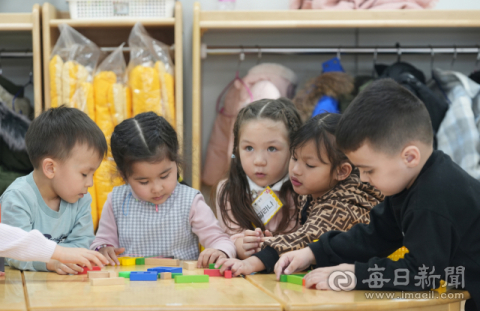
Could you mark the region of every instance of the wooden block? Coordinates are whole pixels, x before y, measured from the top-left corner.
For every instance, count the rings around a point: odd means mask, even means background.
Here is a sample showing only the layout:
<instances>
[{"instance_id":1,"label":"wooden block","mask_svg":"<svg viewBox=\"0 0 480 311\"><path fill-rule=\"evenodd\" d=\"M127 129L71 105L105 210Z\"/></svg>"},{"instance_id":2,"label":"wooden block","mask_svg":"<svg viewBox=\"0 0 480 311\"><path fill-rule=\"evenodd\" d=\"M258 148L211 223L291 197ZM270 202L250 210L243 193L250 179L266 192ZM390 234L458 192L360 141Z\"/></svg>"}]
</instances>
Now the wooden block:
<instances>
[{"instance_id":1,"label":"wooden block","mask_svg":"<svg viewBox=\"0 0 480 311\"><path fill-rule=\"evenodd\" d=\"M186 261L184 262L183 263L183 268L186 270L192 270L196 269L197 265L197 262L196 261L192 262L193 261Z\"/></svg>"},{"instance_id":2,"label":"wooden block","mask_svg":"<svg viewBox=\"0 0 480 311\"><path fill-rule=\"evenodd\" d=\"M299 285L303 285L303 277L294 275L287 275L287 282L290 283Z\"/></svg>"},{"instance_id":3,"label":"wooden block","mask_svg":"<svg viewBox=\"0 0 480 311\"><path fill-rule=\"evenodd\" d=\"M121 277L116 277L118 278L96 278L90 279L90 284L93 286L105 286L120 285L124 285L125 283L125 278Z\"/></svg>"},{"instance_id":4,"label":"wooden block","mask_svg":"<svg viewBox=\"0 0 480 311\"><path fill-rule=\"evenodd\" d=\"M145 265L145 258L141 257L137 257L139 258L136 258L135 263L137 265Z\"/></svg>"},{"instance_id":5,"label":"wooden block","mask_svg":"<svg viewBox=\"0 0 480 311\"><path fill-rule=\"evenodd\" d=\"M204 275L209 275L211 277L220 277L223 275L219 272L221 271L217 269L204 269Z\"/></svg>"},{"instance_id":6,"label":"wooden block","mask_svg":"<svg viewBox=\"0 0 480 311\"><path fill-rule=\"evenodd\" d=\"M172 279L172 273L168 272L162 272L161 274L160 272L161 279L166 280Z\"/></svg>"},{"instance_id":7,"label":"wooden block","mask_svg":"<svg viewBox=\"0 0 480 311\"><path fill-rule=\"evenodd\" d=\"M122 266L131 266L136 264L136 258L128 257L122 257L118 258L119 261Z\"/></svg>"},{"instance_id":8,"label":"wooden block","mask_svg":"<svg viewBox=\"0 0 480 311\"><path fill-rule=\"evenodd\" d=\"M119 275L117 271L104 271L106 272L110 275L107 277L111 278L115 278L120 276Z\"/></svg>"},{"instance_id":9,"label":"wooden block","mask_svg":"<svg viewBox=\"0 0 480 311\"><path fill-rule=\"evenodd\" d=\"M89 279L96 278L110 278L110 273L105 271L88 271L87 274Z\"/></svg>"},{"instance_id":10,"label":"wooden block","mask_svg":"<svg viewBox=\"0 0 480 311\"><path fill-rule=\"evenodd\" d=\"M180 263L178 259L171 259L151 258L145 258L145 265L153 265L164 266L177 267L181 264Z\"/></svg>"},{"instance_id":11,"label":"wooden block","mask_svg":"<svg viewBox=\"0 0 480 311\"><path fill-rule=\"evenodd\" d=\"M232 278L232 271L230 270L226 270L224 273L224 277L227 278Z\"/></svg>"},{"instance_id":12,"label":"wooden block","mask_svg":"<svg viewBox=\"0 0 480 311\"><path fill-rule=\"evenodd\" d=\"M97 266L93 266L92 269L89 269L86 267L83 268L83 271L78 273L79 275L82 274L87 274L88 271L101 271L101 268Z\"/></svg>"},{"instance_id":13,"label":"wooden block","mask_svg":"<svg viewBox=\"0 0 480 311\"><path fill-rule=\"evenodd\" d=\"M119 277L126 278L130 278L130 275L131 271L120 271L118 274Z\"/></svg>"}]
</instances>

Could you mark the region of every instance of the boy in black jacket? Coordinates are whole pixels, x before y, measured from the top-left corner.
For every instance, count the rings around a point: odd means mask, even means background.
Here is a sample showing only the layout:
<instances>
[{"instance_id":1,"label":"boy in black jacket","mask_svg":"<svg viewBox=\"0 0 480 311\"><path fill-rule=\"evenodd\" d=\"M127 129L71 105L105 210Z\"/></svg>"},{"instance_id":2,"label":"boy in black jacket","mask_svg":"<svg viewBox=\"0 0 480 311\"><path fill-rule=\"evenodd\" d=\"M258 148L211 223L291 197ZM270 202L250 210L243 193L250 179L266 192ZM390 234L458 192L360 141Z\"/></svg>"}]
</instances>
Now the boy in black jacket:
<instances>
[{"instance_id":1,"label":"boy in black jacket","mask_svg":"<svg viewBox=\"0 0 480 311\"><path fill-rule=\"evenodd\" d=\"M355 275L357 281L340 287L345 290L357 289L390 290L427 290L439 287L439 281L443 280L459 289L468 289L472 299L467 300L465 310L476 310L480 302L480 182L470 176L441 151L433 151L433 133L429 114L422 102L406 89L389 79L382 79L375 82L356 97L342 117L336 133L337 145L343 150L354 165L360 169L362 181L371 183L386 195L386 200L370 210L371 224L357 224L348 232L331 231L322 235L319 241L304 249L284 254L277 263L275 269L278 279L281 273L289 274L307 268L311 263L323 267L310 272L305 278L307 287L314 286L318 289L331 289L334 281L328 278L333 271L344 271L345 275ZM404 245L410 251L400 261L392 261L385 257Z\"/></svg>"}]
</instances>

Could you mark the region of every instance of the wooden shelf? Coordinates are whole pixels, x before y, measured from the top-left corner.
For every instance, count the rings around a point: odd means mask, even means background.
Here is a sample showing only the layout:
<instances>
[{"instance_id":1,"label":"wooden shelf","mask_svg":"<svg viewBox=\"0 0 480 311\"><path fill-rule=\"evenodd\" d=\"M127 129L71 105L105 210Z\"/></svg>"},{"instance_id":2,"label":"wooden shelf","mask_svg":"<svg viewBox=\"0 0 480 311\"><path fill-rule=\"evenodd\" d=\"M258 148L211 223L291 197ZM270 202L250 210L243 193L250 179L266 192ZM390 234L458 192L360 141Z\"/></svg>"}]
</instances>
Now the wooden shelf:
<instances>
[{"instance_id":1,"label":"wooden shelf","mask_svg":"<svg viewBox=\"0 0 480 311\"><path fill-rule=\"evenodd\" d=\"M132 28L136 22L141 22L152 37L168 45L175 44L175 55L174 59L175 67L175 95L176 127L180 148L180 152L183 152L183 51L182 33L183 31L182 10L182 5L178 0L175 5L175 9L174 18L141 18L135 19L131 18L113 19L70 19L70 13L59 11L49 3L44 3L42 12L43 16L43 57L44 79L45 107L47 110L50 106L50 94L49 63L52 50L60 34L58 27L61 23L68 24L100 47L116 47L127 41ZM129 54L125 53L126 60L128 64Z\"/></svg>"},{"instance_id":2,"label":"wooden shelf","mask_svg":"<svg viewBox=\"0 0 480 311\"><path fill-rule=\"evenodd\" d=\"M239 29L306 28L377 28L381 27L396 28L427 28L480 27L479 10L405 10L370 10L354 11L310 10L287 10L283 11L199 11L199 25L201 29Z\"/></svg>"},{"instance_id":3,"label":"wooden shelf","mask_svg":"<svg viewBox=\"0 0 480 311\"><path fill-rule=\"evenodd\" d=\"M201 38L203 33L208 30L257 29L300 29L359 28L470 28L480 27L480 10L377 10L340 11L326 10L295 10L273 11L202 11L198 1L194 5L193 38L192 52L193 58L192 67L193 65L192 116L192 188L201 189L201 167L202 163L201 154L202 149L201 134L202 130L201 49Z\"/></svg>"},{"instance_id":4,"label":"wooden shelf","mask_svg":"<svg viewBox=\"0 0 480 311\"><path fill-rule=\"evenodd\" d=\"M0 31L4 32L13 31L27 31L32 33L33 70L34 112L35 117L39 115L43 110L42 85L41 74L42 70L41 57L42 50L41 45L41 39L40 35L41 31L41 27L40 16L41 8L38 4L34 4L31 13L0 13Z\"/></svg>"},{"instance_id":5,"label":"wooden shelf","mask_svg":"<svg viewBox=\"0 0 480 311\"><path fill-rule=\"evenodd\" d=\"M136 22L141 22L145 27L152 26L175 26L175 18L153 19L152 18L146 19L126 19L94 20L74 20L64 18L56 19L50 20L50 27L58 27L58 25L62 23L66 23L71 26L75 28L90 27L133 27Z\"/></svg>"}]
</instances>

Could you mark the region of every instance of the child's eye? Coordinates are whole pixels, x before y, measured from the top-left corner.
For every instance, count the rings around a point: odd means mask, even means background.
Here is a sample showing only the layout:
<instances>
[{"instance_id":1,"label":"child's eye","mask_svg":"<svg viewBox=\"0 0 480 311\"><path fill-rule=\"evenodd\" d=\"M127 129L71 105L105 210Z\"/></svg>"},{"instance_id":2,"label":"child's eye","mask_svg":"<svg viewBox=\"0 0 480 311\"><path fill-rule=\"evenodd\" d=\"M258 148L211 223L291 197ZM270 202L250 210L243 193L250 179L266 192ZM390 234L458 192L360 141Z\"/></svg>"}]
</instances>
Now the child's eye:
<instances>
[{"instance_id":1,"label":"child's eye","mask_svg":"<svg viewBox=\"0 0 480 311\"><path fill-rule=\"evenodd\" d=\"M266 149L270 152L274 152L278 150L277 149L276 147L268 147L268 149Z\"/></svg>"},{"instance_id":2,"label":"child's eye","mask_svg":"<svg viewBox=\"0 0 480 311\"><path fill-rule=\"evenodd\" d=\"M292 155L291 159L296 162L298 160L293 156Z\"/></svg>"},{"instance_id":3,"label":"child's eye","mask_svg":"<svg viewBox=\"0 0 480 311\"><path fill-rule=\"evenodd\" d=\"M315 166L312 166L308 164L305 165L309 168L315 168Z\"/></svg>"},{"instance_id":4,"label":"child's eye","mask_svg":"<svg viewBox=\"0 0 480 311\"><path fill-rule=\"evenodd\" d=\"M148 181L144 181L146 182L138 182L142 185L147 185L148 183Z\"/></svg>"},{"instance_id":5,"label":"child's eye","mask_svg":"<svg viewBox=\"0 0 480 311\"><path fill-rule=\"evenodd\" d=\"M82 176L85 177L87 177L87 174L83 174L82 172Z\"/></svg>"},{"instance_id":6,"label":"child's eye","mask_svg":"<svg viewBox=\"0 0 480 311\"><path fill-rule=\"evenodd\" d=\"M159 178L163 179L167 179L169 176L169 175L169 174L166 175Z\"/></svg>"},{"instance_id":7,"label":"child's eye","mask_svg":"<svg viewBox=\"0 0 480 311\"><path fill-rule=\"evenodd\" d=\"M371 171L363 171L362 173L366 175L371 174L373 170L369 170Z\"/></svg>"},{"instance_id":8,"label":"child's eye","mask_svg":"<svg viewBox=\"0 0 480 311\"><path fill-rule=\"evenodd\" d=\"M244 150L249 151L253 151L253 147L252 146L248 146L244 148L246 149Z\"/></svg>"}]
</instances>

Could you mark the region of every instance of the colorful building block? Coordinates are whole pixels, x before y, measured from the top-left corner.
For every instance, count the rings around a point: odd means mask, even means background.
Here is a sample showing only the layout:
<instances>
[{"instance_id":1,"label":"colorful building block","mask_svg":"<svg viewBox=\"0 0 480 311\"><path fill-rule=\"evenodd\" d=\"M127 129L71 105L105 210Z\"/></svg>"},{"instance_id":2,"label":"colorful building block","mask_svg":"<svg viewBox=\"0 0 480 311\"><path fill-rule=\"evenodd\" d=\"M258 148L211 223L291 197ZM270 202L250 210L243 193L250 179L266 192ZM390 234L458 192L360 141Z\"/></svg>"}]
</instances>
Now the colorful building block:
<instances>
[{"instance_id":1,"label":"colorful building block","mask_svg":"<svg viewBox=\"0 0 480 311\"><path fill-rule=\"evenodd\" d=\"M119 277L119 273L117 271L113 271L109 270L110 271L103 271L106 272L110 275L108 277L110 278Z\"/></svg>"},{"instance_id":2,"label":"colorful building block","mask_svg":"<svg viewBox=\"0 0 480 311\"><path fill-rule=\"evenodd\" d=\"M147 271L154 271L158 273L166 272L175 273L183 273L183 271L181 267L156 267L152 268L148 268Z\"/></svg>"},{"instance_id":3,"label":"colorful building block","mask_svg":"<svg viewBox=\"0 0 480 311\"><path fill-rule=\"evenodd\" d=\"M306 280L304 279L302 279L302 286L305 286L306 282Z\"/></svg>"},{"instance_id":4,"label":"colorful building block","mask_svg":"<svg viewBox=\"0 0 480 311\"><path fill-rule=\"evenodd\" d=\"M183 273L171 273L171 276L173 280L176 276L183 276Z\"/></svg>"},{"instance_id":5,"label":"colorful building block","mask_svg":"<svg viewBox=\"0 0 480 311\"><path fill-rule=\"evenodd\" d=\"M197 265L197 262L196 261L192 262L193 261L186 261L184 262L183 263L183 268L186 270L192 270L196 269Z\"/></svg>"},{"instance_id":6,"label":"colorful building block","mask_svg":"<svg viewBox=\"0 0 480 311\"><path fill-rule=\"evenodd\" d=\"M220 272L220 270L216 269L205 269L204 271L204 275L209 275L211 277L219 277L223 276Z\"/></svg>"},{"instance_id":7,"label":"colorful building block","mask_svg":"<svg viewBox=\"0 0 480 311\"><path fill-rule=\"evenodd\" d=\"M93 266L92 269L89 269L86 267L83 268L83 271L78 273L79 275L82 274L87 274L89 270L90 271L101 271L101 268L97 266Z\"/></svg>"},{"instance_id":8,"label":"colorful building block","mask_svg":"<svg viewBox=\"0 0 480 311\"><path fill-rule=\"evenodd\" d=\"M175 283L209 283L209 276L207 275L184 275L182 276L176 276L175 279Z\"/></svg>"},{"instance_id":9,"label":"colorful building block","mask_svg":"<svg viewBox=\"0 0 480 311\"><path fill-rule=\"evenodd\" d=\"M302 276L292 275L287 275L287 282L290 283L300 285L304 284L303 283L303 278Z\"/></svg>"},{"instance_id":10,"label":"colorful building block","mask_svg":"<svg viewBox=\"0 0 480 311\"><path fill-rule=\"evenodd\" d=\"M130 278L131 271L120 271L118 274L119 277L126 278Z\"/></svg>"},{"instance_id":11,"label":"colorful building block","mask_svg":"<svg viewBox=\"0 0 480 311\"><path fill-rule=\"evenodd\" d=\"M160 278L163 280L168 280L172 279L172 274L169 272L164 272L160 273Z\"/></svg>"},{"instance_id":12,"label":"colorful building block","mask_svg":"<svg viewBox=\"0 0 480 311\"><path fill-rule=\"evenodd\" d=\"M145 265L145 258L141 257L135 259L135 264L138 265Z\"/></svg>"},{"instance_id":13,"label":"colorful building block","mask_svg":"<svg viewBox=\"0 0 480 311\"><path fill-rule=\"evenodd\" d=\"M94 278L110 278L110 273L105 271L88 271L87 274L89 279Z\"/></svg>"},{"instance_id":14,"label":"colorful building block","mask_svg":"<svg viewBox=\"0 0 480 311\"><path fill-rule=\"evenodd\" d=\"M132 266L136 264L136 258L128 257L122 257L118 258L121 265L124 266Z\"/></svg>"},{"instance_id":15,"label":"colorful building block","mask_svg":"<svg viewBox=\"0 0 480 311\"><path fill-rule=\"evenodd\" d=\"M215 268L215 263L211 263L210 265L209 263L209 269L219 269L223 266L219 266L218 268Z\"/></svg>"},{"instance_id":16,"label":"colorful building block","mask_svg":"<svg viewBox=\"0 0 480 311\"><path fill-rule=\"evenodd\" d=\"M148 265L168 266L171 267L179 267L180 265L180 261L177 259L170 259L152 258L145 258L145 264Z\"/></svg>"},{"instance_id":17,"label":"colorful building block","mask_svg":"<svg viewBox=\"0 0 480 311\"><path fill-rule=\"evenodd\" d=\"M130 281L156 281L157 279L157 273L149 271L132 271L130 274Z\"/></svg>"},{"instance_id":18,"label":"colorful building block","mask_svg":"<svg viewBox=\"0 0 480 311\"><path fill-rule=\"evenodd\" d=\"M125 283L125 279L121 277L117 277L119 278L96 278L90 279L90 284L93 286L103 286L120 285L124 285Z\"/></svg>"},{"instance_id":19,"label":"colorful building block","mask_svg":"<svg viewBox=\"0 0 480 311\"><path fill-rule=\"evenodd\" d=\"M224 277L226 278L230 278L228 279L232 278L232 271L230 270L226 270L224 273Z\"/></svg>"},{"instance_id":20,"label":"colorful building block","mask_svg":"<svg viewBox=\"0 0 480 311\"><path fill-rule=\"evenodd\" d=\"M280 282L287 282L287 275L283 274L280 276Z\"/></svg>"}]
</instances>

